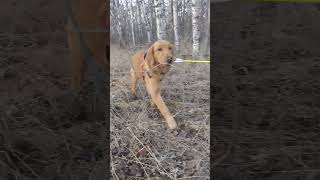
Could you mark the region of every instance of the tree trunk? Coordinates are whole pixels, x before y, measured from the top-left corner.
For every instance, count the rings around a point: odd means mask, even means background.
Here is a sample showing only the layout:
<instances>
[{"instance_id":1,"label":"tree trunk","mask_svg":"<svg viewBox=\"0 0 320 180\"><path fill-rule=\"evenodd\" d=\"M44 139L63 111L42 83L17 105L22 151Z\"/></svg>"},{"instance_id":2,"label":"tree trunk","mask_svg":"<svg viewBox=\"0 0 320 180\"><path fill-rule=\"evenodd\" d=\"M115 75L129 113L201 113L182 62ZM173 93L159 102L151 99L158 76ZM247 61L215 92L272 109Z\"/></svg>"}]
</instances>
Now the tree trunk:
<instances>
[{"instance_id":1,"label":"tree trunk","mask_svg":"<svg viewBox=\"0 0 320 180\"><path fill-rule=\"evenodd\" d=\"M210 50L210 0L206 0L207 4L205 5L209 8L207 8L207 13L206 17L207 17L206 21L203 22L207 25L203 27L206 27L206 31L204 37L204 44L203 42L204 48L200 48L203 49L203 54L208 54Z\"/></svg>"},{"instance_id":2,"label":"tree trunk","mask_svg":"<svg viewBox=\"0 0 320 180\"><path fill-rule=\"evenodd\" d=\"M135 40L134 25L133 13L133 9L132 0L130 0L130 9L129 7L130 11L130 16L131 20L130 18L131 23L132 35L133 46L136 46Z\"/></svg>"},{"instance_id":3,"label":"tree trunk","mask_svg":"<svg viewBox=\"0 0 320 180\"><path fill-rule=\"evenodd\" d=\"M192 0L192 22L193 40L193 56L199 56L200 46L200 29L199 25L200 17L200 1L198 0Z\"/></svg>"},{"instance_id":4,"label":"tree trunk","mask_svg":"<svg viewBox=\"0 0 320 180\"><path fill-rule=\"evenodd\" d=\"M147 12L146 7L144 0L140 1L143 3L141 3L142 7L142 14L145 16L143 16L145 23L145 25L147 33L148 43L152 42L151 41L151 36L152 32L151 28L150 17Z\"/></svg>"},{"instance_id":5,"label":"tree trunk","mask_svg":"<svg viewBox=\"0 0 320 180\"><path fill-rule=\"evenodd\" d=\"M137 7L138 12L137 10L138 24L138 31L139 37L139 41L140 43L143 37L142 24L141 10L141 7L139 1L139 0L136 1Z\"/></svg>"},{"instance_id":6,"label":"tree trunk","mask_svg":"<svg viewBox=\"0 0 320 180\"><path fill-rule=\"evenodd\" d=\"M120 47L124 47L123 37L122 34L123 36L122 31L122 23L121 23L122 21L119 13L117 13L117 24L118 22L117 26L117 30L120 42ZM120 6L118 1L115 1L115 7L118 12L121 12Z\"/></svg>"},{"instance_id":7,"label":"tree trunk","mask_svg":"<svg viewBox=\"0 0 320 180\"><path fill-rule=\"evenodd\" d=\"M174 28L173 26L174 32L174 40L177 54L180 53L180 45L179 30L178 13L178 5L177 7L178 0L173 0L172 4L173 6L173 18Z\"/></svg>"},{"instance_id":8,"label":"tree trunk","mask_svg":"<svg viewBox=\"0 0 320 180\"><path fill-rule=\"evenodd\" d=\"M167 22L167 30L168 28L167 32L169 33L167 36L168 40L172 40L174 36L173 33L173 20L174 22L173 17L173 0L168 0L168 12L167 17L168 15Z\"/></svg>"},{"instance_id":9,"label":"tree trunk","mask_svg":"<svg viewBox=\"0 0 320 180\"><path fill-rule=\"evenodd\" d=\"M156 17L157 29L157 39L163 40L166 39L165 24L165 14L163 2L162 0L154 0L155 8Z\"/></svg>"}]
</instances>

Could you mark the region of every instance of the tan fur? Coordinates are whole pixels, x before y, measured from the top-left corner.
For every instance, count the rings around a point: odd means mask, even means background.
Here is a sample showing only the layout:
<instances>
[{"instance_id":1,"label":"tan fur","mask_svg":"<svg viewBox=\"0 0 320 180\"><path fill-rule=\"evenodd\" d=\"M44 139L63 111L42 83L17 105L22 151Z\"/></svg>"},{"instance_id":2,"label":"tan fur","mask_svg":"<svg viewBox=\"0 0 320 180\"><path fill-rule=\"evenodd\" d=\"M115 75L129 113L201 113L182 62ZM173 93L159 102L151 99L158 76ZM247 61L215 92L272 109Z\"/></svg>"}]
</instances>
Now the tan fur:
<instances>
[{"instance_id":1,"label":"tan fur","mask_svg":"<svg viewBox=\"0 0 320 180\"><path fill-rule=\"evenodd\" d=\"M174 60L174 54L173 47L168 41L160 40L152 45L147 51L139 51L133 55L132 59L131 78L131 88L134 93L136 92L136 84L138 80L142 82L151 98L151 104L156 105L164 117L167 124L170 129L173 129L177 127L176 123L174 119L166 105L163 100L160 93L160 84L161 76L169 71L171 65L165 65L166 61L168 57L172 57ZM145 52L147 57L144 59Z\"/></svg>"},{"instance_id":2,"label":"tan fur","mask_svg":"<svg viewBox=\"0 0 320 180\"><path fill-rule=\"evenodd\" d=\"M105 0L70 0L73 13L72 11L74 17L77 22L80 29L87 30L99 30L103 31L106 27L106 17L110 16L108 11L109 7L109 1ZM70 19L69 18L66 27L67 34L68 38L68 42L72 63L72 79L71 86L75 91L79 91L82 84L84 80L84 77L87 67L85 62L86 60L82 51L80 48L79 41L76 32L73 31ZM108 61L107 57L109 57L109 32L82 32L83 36L87 46L92 53L97 64L107 71L109 70ZM109 27L110 22L109 18L107 18L107 27Z\"/></svg>"}]
</instances>

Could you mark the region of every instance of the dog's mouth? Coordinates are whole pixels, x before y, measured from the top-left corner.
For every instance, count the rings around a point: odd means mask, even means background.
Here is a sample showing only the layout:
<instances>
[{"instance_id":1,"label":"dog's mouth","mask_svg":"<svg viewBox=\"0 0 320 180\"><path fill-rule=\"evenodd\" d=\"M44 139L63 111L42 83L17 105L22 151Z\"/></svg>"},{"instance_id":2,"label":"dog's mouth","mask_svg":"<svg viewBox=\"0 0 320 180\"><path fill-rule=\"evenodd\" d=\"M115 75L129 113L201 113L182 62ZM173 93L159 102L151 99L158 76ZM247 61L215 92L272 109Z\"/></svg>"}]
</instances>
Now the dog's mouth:
<instances>
[{"instance_id":1,"label":"dog's mouth","mask_svg":"<svg viewBox=\"0 0 320 180\"><path fill-rule=\"evenodd\" d=\"M162 62L157 62L156 65L159 66L163 67L171 65L166 61Z\"/></svg>"},{"instance_id":2,"label":"dog's mouth","mask_svg":"<svg viewBox=\"0 0 320 180\"><path fill-rule=\"evenodd\" d=\"M167 68L171 66L172 65L166 62L161 64L160 63L160 67Z\"/></svg>"},{"instance_id":3,"label":"dog's mouth","mask_svg":"<svg viewBox=\"0 0 320 180\"><path fill-rule=\"evenodd\" d=\"M161 67L162 66L168 66L172 65L174 61L173 58L170 58L168 59L162 63L159 63Z\"/></svg>"}]
</instances>

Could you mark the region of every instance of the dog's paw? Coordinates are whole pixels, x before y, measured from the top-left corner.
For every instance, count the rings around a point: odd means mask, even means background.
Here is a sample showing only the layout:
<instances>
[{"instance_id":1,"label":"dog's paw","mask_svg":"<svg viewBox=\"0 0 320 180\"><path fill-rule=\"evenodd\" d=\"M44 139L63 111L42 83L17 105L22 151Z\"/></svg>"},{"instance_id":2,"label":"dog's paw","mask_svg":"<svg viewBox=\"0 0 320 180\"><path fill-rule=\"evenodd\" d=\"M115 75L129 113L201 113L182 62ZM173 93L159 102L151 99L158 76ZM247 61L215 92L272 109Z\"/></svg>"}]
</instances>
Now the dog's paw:
<instances>
[{"instance_id":1,"label":"dog's paw","mask_svg":"<svg viewBox=\"0 0 320 180\"><path fill-rule=\"evenodd\" d=\"M167 124L170 129L174 129L177 128L177 125L174 119L173 118L169 118L167 121Z\"/></svg>"}]
</instances>

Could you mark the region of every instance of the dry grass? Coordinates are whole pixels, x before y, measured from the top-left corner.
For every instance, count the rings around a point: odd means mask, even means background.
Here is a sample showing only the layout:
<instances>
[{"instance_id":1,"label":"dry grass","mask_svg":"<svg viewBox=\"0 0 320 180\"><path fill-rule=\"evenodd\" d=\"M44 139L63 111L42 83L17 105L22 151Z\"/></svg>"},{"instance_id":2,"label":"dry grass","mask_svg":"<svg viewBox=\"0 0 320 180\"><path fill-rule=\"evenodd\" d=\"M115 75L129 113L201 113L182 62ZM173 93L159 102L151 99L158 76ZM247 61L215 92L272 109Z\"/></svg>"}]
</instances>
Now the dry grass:
<instances>
[{"instance_id":1,"label":"dry grass","mask_svg":"<svg viewBox=\"0 0 320 180\"><path fill-rule=\"evenodd\" d=\"M179 130L171 131L167 129L161 116L157 109L151 109L148 98L141 84L138 84L139 97L135 99L130 91L130 52L112 45L111 50L111 127L111 166L114 179L122 179L132 177L142 177L151 179L157 177L175 179L209 179L209 68L208 64L174 64L174 66L162 82L162 94L165 101L175 117L179 127Z\"/></svg>"},{"instance_id":2,"label":"dry grass","mask_svg":"<svg viewBox=\"0 0 320 180\"><path fill-rule=\"evenodd\" d=\"M36 0L26 3L22 1L11 0L2 3L0 7L0 93L0 179L22 179L27 180L44 179L48 180L59 179L95 180L105 179L104 175L106 171L103 154L106 146L103 133L105 129L104 120L98 121L92 118L89 107L92 99L89 95L80 101L72 101L72 97L68 90L70 75L69 57L65 34L63 27L65 21L63 1Z\"/></svg>"},{"instance_id":3,"label":"dry grass","mask_svg":"<svg viewBox=\"0 0 320 180\"><path fill-rule=\"evenodd\" d=\"M211 45L215 47L216 58L213 73L212 86L214 106L212 110L214 121L211 138L217 139L211 152L213 161L211 165L214 169L214 176L220 179L244 179L248 180L265 179L279 179L283 180L302 179L319 179L319 116L320 112L319 99L319 71L318 67L319 51L314 43L315 35L320 26L308 20L320 18L320 12L308 12L314 8L311 4L303 6L295 4L283 4L279 6L268 3L241 3L235 2L227 4L222 3L214 5L215 18L213 24L215 35L218 40ZM292 8L297 12L293 15ZM221 157L226 157L221 161Z\"/></svg>"}]
</instances>

